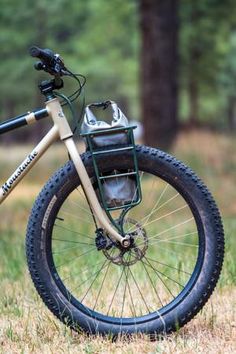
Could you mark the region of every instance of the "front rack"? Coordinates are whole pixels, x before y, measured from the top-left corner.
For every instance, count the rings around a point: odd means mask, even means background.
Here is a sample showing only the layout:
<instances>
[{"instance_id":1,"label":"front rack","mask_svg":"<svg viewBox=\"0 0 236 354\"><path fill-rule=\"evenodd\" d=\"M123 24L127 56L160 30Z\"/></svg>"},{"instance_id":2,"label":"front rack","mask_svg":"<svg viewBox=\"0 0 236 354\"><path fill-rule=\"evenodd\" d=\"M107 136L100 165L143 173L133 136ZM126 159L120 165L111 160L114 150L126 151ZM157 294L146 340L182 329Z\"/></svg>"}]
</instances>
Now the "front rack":
<instances>
[{"instance_id":1,"label":"front rack","mask_svg":"<svg viewBox=\"0 0 236 354\"><path fill-rule=\"evenodd\" d=\"M86 133L82 133L81 136L85 138L89 151L91 152L93 164L101 202L104 209L114 226L123 232L122 224L123 219L126 213L133 207L140 203L142 198L140 182L134 137L133 131L137 126L128 126L126 127L117 127L106 129L98 130L94 130L90 132ZM130 177L134 178L136 186L134 195L131 201L122 205L116 206L109 206L106 201L104 195L104 188L103 186L106 180L113 178ZM133 158L133 164L132 168L124 172L118 173L114 173L107 175L103 175L99 170L97 159L98 156L107 153L112 154L121 151L131 151ZM95 139L100 136L104 136L114 137L109 144L105 146L99 147L94 143ZM122 212L118 222L113 219L110 212L121 209L122 209ZM117 145L115 137L116 134L123 134L125 138L126 143Z\"/></svg>"}]
</instances>

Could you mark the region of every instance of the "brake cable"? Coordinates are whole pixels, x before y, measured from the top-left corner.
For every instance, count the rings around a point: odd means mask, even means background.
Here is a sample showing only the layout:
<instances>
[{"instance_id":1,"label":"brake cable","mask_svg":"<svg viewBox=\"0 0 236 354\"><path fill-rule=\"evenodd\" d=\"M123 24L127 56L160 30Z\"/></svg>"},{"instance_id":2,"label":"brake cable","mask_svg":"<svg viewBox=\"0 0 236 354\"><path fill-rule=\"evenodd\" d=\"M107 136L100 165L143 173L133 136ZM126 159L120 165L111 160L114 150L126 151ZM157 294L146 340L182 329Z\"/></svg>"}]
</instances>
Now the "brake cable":
<instances>
[{"instance_id":1,"label":"brake cable","mask_svg":"<svg viewBox=\"0 0 236 354\"><path fill-rule=\"evenodd\" d=\"M84 75L80 74L75 74L69 70L67 68L66 70L67 76L73 77L79 84L79 88L73 92L73 93L68 96L65 95L56 91L53 92L59 97L63 99L64 100L60 102L62 106L64 106L68 105L71 112L72 118L74 122L73 135L78 130L82 123L82 121L85 105L85 96L84 87L86 82L86 78ZM80 113L78 119L76 119L76 115L72 103L82 94L83 94L82 105ZM83 78L83 82L80 81L79 77Z\"/></svg>"}]
</instances>

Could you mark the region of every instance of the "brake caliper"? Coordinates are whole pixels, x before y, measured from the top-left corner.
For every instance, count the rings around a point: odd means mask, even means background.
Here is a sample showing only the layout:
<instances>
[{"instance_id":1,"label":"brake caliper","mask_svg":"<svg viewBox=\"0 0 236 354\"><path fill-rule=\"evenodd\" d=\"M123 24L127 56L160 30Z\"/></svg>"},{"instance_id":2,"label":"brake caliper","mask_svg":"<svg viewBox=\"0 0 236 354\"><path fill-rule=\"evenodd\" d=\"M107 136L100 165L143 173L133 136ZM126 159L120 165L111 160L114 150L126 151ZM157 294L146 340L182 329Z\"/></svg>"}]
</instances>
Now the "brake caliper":
<instances>
[{"instance_id":1,"label":"brake caliper","mask_svg":"<svg viewBox=\"0 0 236 354\"><path fill-rule=\"evenodd\" d=\"M95 244L97 248L98 251L105 249L108 250L113 246L113 243L111 239L104 234L104 230L101 228L97 228L95 232L96 232Z\"/></svg>"}]
</instances>

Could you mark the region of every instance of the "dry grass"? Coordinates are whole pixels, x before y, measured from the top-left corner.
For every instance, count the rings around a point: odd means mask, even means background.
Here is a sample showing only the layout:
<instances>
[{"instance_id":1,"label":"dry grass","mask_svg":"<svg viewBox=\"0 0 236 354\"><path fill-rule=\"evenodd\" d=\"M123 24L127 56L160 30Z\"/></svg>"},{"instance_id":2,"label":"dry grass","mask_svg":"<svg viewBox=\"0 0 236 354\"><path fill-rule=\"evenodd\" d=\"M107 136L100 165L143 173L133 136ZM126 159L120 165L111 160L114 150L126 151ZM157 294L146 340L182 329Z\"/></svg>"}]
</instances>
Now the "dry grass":
<instances>
[{"instance_id":1,"label":"dry grass","mask_svg":"<svg viewBox=\"0 0 236 354\"><path fill-rule=\"evenodd\" d=\"M216 291L211 299L199 315L187 325L177 333L168 336L162 339L152 342L145 336L137 336L128 340L120 339L114 341L110 338L94 337L90 337L72 332L60 323L53 317L36 296L32 294L30 290L31 286L26 280L24 292L22 288L22 284L15 283L14 285L7 283L3 284L8 296L5 299L5 307L0 319L0 341L2 353L101 353L120 353L124 354L133 353L182 353L236 353L236 290L226 289L222 291Z\"/></svg>"},{"instance_id":2,"label":"dry grass","mask_svg":"<svg viewBox=\"0 0 236 354\"><path fill-rule=\"evenodd\" d=\"M236 176L235 172L236 162L236 143L233 139L220 134L195 131L188 134L184 133L179 136L174 150L174 154L189 165L202 177L213 193L224 217L226 229L226 259L220 285L200 314L180 331L162 339L152 342L145 336L138 336L129 340L121 339L114 341L110 338L90 337L72 332L58 321L46 308L35 292L26 269L23 246L26 223L28 214L33 201L44 183L54 170L64 162L67 157L61 147L52 148L27 179L15 191L0 209L1 220L0 225L0 248L2 253L0 257L0 281L1 285L0 306L0 353L112 353L217 353L236 353L236 289L235 284L236 264L235 260L236 244L234 233L236 225L234 218L236 210ZM0 167L1 181L3 182L31 149L31 147L14 148L0 147Z\"/></svg>"},{"instance_id":3,"label":"dry grass","mask_svg":"<svg viewBox=\"0 0 236 354\"><path fill-rule=\"evenodd\" d=\"M198 130L194 130L194 131L187 133L186 132L179 135L173 153L176 157L187 163L205 182L212 192L220 208L226 216L235 215L236 211L236 172L236 141L234 136L230 137L226 135L218 133L214 133ZM223 190L224 196L221 195Z\"/></svg>"}]
</instances>

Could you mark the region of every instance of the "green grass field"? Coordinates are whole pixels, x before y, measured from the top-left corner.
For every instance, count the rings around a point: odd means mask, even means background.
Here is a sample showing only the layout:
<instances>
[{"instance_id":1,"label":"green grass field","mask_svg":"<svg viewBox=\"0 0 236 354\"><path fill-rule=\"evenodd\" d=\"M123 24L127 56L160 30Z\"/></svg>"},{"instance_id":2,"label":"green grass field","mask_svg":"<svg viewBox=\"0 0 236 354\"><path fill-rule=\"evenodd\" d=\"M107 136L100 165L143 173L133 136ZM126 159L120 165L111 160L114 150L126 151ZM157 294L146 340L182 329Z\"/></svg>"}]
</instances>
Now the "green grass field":
<instances>
[{"instance_id":1,"label":"green grass field","mask_svg":"<svg viewBox=\"0 0 236 354\"><path fill-rule=\"evenodd\" d=\"M220 134L193 131L189 134L180 135L173 150L174 155L192 167L208 186L213 194L222 213L226 239L226 251L223 271L216 291L200 314L180 331L158 342L150 342L147 338L138 336L127 342L121 339L114 343L109 338L89 337L72 332L51 315L39 298L32 284L27 270L24 246L27 220L33 201L43 185L54 170L66 161L67 156L60 146L51 149L30 174L16 189L6 202L0 208L0 280L1 284L0 307L0 352L5 353L140 353L226 353L236 351L236 250L235 230L236 226L236 173L236 143L234 139ZM59 240L61 236L60 227L67 227L59 221L54 233L55 262L60 268L59 273L62 278L69 278L68 285L69 289L74 289L80 264L63 267L61 265L77 255L77 247L67 247ZM30 147L0 147L0 179L2 183L30 150ZM194 237L190 247L185 245L187 239L182 238L182 247L187 247L181 262L178 266L178 281L186 282L183 265L190 270L194 260L195 250ZM69 238L73 243L78 237L72 232L78 227L78 215L66 215L75 201L73 197L63 208L62 212L67 218L67 222L70 226L70 231L63 230L63 238ZM150 218L148 227L151 234L160 233L178 220L179 216L171 214L160 223L156 224L154 215ZM176 262L174 254L178 254L178 245L172 240L180 234L172 233L168 252L162 244L162 262L174 266ZM83 213L84 204L81 198L80 210L84 222L79 232L92 235L91 217ZM174 210L180 210L184 221L189 219L181 199L175 198L172 203ZM154 188L147 177L143 182L147 191L154 189L153 201L165 186L159 184ZM194 224L190 223L182 225L178 231L184 234L194 233ZM101 291L98 310L103 309L109 288L108 282L105 291ZM102 262L99 258L94 259L92 255L87 257L88 264ZM90 305L94 304L93 291L85 301ZM140 221L141 211L137 208L133 217ZM141 300L137 298L135 306L141 312ZM175 196L171 190L166 193L167 200ZM161 289L162 295L168 302L167 290ZM132 306L127 302L125 312L132 311ZM168 215L168 209L164 206L161 215ZM156 295L152 292L149 296L150 304ZM110 268L110 280L115 272ZM171 279L166 279L168 286L171 287ZM87 251L89 246L83 245L82 250ZM83 285L81 292L86 292L86 286ZM120 295L117 293L114 306ZM145 202L150 204L150 197ZM171 277L171 272L166 274ZM151 272L150 277L155 277Z\"/></svg>"}]
</instances>

